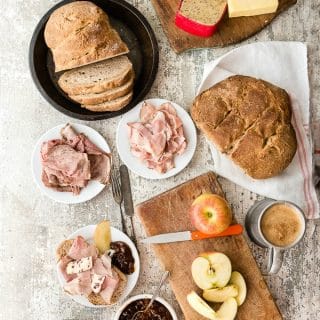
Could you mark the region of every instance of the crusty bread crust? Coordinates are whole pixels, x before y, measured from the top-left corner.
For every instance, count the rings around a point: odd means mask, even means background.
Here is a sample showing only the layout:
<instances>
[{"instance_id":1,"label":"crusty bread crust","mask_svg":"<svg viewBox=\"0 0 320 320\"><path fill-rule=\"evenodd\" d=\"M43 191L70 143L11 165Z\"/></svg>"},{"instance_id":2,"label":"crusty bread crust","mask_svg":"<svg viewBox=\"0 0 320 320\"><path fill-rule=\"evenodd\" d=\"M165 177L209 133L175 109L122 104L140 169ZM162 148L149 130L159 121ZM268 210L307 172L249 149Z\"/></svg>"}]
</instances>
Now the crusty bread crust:
<instances>
[{"instance_id":1,"label":"crusty bread crust","mask_svg":"<svg viewBox=\"0 0 320 320\"><path fill-rule=\"evenodd\" d=\"M87 1L76 1L60 7L52 13L46 25L44 35L46 43L52 52L56 72L74 68L117 56L128 53L129 51L127 46L121 39L118 33L111 26L107 15L103 10L91 2Z\"/></svg>"},{"instance_id":2,"label":"crusty bread crust","mask_svg":"<svg viewBox=\"0 0 320 320\"><path fill-rule=\"evenodd\" d=\"M80 95L70 95L70 98L75 101L81 104L86 105L94 105L114 100L121 97L126 95L130 92L132 91L134 82L134 76L132 73L129 81L122 85L105 91L101 93L84 94Z\"/></svg>"},{"instance_id":3,"label":"crusty bread crust","mask_svg":"<svg viewBox=\"0 0 320 320\"><path fill-rule=\"evenodd\" d=\"M103 103L95 105L82 105L82 107L95 112L113 111L117 111L123 108L128 105L132 98L133 94L132 90L131 92L122 97L115 99L111 101L107 101Z\"/></svg>"},{"instance_id":4,"label":"crusty bread crust","mask_svg":"<svg viewBox=\"0 0 320 320\"><path fill-rule=\"evenodd\" d=\"M196 97L191 109L191 115L197 126L221 152L225 153L251 177L257 179L263 179L275 176L282 172L291 162L296 152L297 144L295 132L291 124L291 108L290 99L286 91L265 81L246 76L236 75L228 78L216 84Z\"/></svg>"},{"instance_id":5,"label":"crusty bread crust","mask_svg":"<svg viewBox=\"0 0 320 320\"><path fill-rule=\"evenodd\" d=\"M119 299L127 284L127 279L126 275L121 272L118 268L114 267L112 268L118 273L119 279L119 285L115 292L114 293L111 300L111 304L116 304ZM68 239L61 242L56 251L56 254L57 262L67 255L72 245L73 241L73 239ZM91 293L88 297L87 296L89 302L95 305L108 305L105 300L104 301L100 294L96 294L92 292Z\"/></svg>"}]
</instances>

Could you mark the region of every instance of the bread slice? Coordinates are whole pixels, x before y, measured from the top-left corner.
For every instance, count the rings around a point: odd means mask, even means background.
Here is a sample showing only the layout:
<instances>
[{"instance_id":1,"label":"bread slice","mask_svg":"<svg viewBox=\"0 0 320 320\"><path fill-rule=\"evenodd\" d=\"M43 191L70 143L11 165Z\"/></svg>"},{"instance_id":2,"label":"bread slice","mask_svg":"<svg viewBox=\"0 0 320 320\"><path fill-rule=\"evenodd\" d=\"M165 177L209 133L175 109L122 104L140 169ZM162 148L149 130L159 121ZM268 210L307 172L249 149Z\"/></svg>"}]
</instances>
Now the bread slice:
<instances>
[{"instance_id":1,"label":"bread slice","mask_svg":"<svg viewBox=\"0 0 320 320\"><path fill-rule=\"evenodd\" d=\"M124 54L129 52L127 45L121 39L116 30L112 28L107 15L104 11L93 3L88 1L74 1L58 8L51 15L46 25L44 35L46 43L52 52L55 65L55 71L57 72L78 67L107 59Z\"/></svg>"},{"instance_id":2,"label":"bread slice","mask_svg":"<svg viewBox=\"0 0 320 320\"><path fill-rule=\"evenodd\" d=\"M121 56L106 60L67 71L59 78L58 83L62 90L64 91L69 95L74 95L98 93L120 86L127 82L130 78L132 70L132 64L126 56Z\"/></svg>"},{"instance_id":3,"label":"bread slice","mask_svg":"<svg viewBox=\"0 0 320 320\"><path fill-rule=\"evenodd\" d=\"M82 107L95 112L113 111L117 111L123 108L128 105L132 98L134 92L130 92L130 93L122 97L115 99L111 101L107 101L99 104L93 105L82 105Z\"/></svg>"},{"instance_id":4,"label":"bread slice","mask_svg":"<svg viewBox=\"0 0 320 320\"><path fill-rule=\"evenodd\" d=\"M113 100L123 96L126 95L131 92L133 87L134 81L134 75L132 74L128 82L118 87L113 88L100 93L91 93L79 95L70 95L70 98L75 101L81 104L86 105L92 105L99 104L104 102Z\"/></svg>"},{"instance_id":5,"label":"bread slice","mask_svg":"<svg viewBox=\"0 0 320 320\"><path fill-rule=\"evenodd\" d=\"M64 240L58 247L56 251L56 259L58 263L63 257L67 255L72 245L73 241L74 240L70 239L68 240Z\"/></svg>"}]
</instances>

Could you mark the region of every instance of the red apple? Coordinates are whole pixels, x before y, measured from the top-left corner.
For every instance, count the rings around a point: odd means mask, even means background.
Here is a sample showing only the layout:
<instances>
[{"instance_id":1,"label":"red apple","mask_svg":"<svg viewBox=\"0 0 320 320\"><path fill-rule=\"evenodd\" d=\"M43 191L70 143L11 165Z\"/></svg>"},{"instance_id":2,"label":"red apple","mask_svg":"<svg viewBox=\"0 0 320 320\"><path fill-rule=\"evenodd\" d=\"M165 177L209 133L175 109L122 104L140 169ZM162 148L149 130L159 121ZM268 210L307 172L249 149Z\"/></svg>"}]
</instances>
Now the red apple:
<instances>
[{"instance_id":1,"label":"red apple","mask_svg":"<svg viewBox=\"0 0 320 320\"><path fill-rule=\"evenodd\" d=\"M192 204L189 212L192 224L199 231L206 234L217 234L222 232L228 228L232 221L232 215L231 210L226 200L218 195L214 194L203 194L196 198Z\"/></svg>"}]
</instances>

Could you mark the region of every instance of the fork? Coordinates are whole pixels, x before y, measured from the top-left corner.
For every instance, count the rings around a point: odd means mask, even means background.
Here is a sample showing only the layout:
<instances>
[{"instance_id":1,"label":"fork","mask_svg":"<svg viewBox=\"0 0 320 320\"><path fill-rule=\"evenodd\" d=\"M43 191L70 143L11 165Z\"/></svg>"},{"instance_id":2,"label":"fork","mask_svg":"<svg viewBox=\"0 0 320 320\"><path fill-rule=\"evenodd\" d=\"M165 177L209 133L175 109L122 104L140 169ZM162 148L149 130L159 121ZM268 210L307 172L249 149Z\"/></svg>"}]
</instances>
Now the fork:
<instances>
[{"instance_id":1,"label":"fork","mask_svg":"<svg viewBox=\"0 0 320 320\"><path fill-rule=\"evenodd\" d=\"M116 170L114 166L112 166L111 173L111 184L113 197L116 203L119 205L121 217L122 231L127 234L127 232L124 218L121 203L122 205L123 198L122 194L121 189L120 177L119 170Z\"/></svg>"}]
</instances>

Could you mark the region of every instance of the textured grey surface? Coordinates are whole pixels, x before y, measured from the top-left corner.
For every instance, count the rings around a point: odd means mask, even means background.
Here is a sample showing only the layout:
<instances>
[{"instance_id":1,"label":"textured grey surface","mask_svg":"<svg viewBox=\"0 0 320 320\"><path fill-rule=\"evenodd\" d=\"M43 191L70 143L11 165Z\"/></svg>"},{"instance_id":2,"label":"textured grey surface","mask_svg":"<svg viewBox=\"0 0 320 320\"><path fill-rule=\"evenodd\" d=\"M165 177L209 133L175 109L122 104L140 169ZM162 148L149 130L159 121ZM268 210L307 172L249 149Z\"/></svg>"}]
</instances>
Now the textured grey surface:
<instances>
[{"instance_id":1,"label":"textured grey surface","mask_svg":"<svg viewBox=\"0 0 320 320\"><path fill-rule=\"evenodd\" d=\"M118 208L112 199L109 187L92 201L78 205L66 205L55 203L40 194L31 176L30 163L32 149L39 136L52 127L71 120L48 105L33 85L29 72L27 58L29 42L34 28L41 16L57 1L43 0L0 0L1 63L0 122L1 157L0 168L0 319L17 319L111 320L117 306L106 310L94 310L77 305L64 294L58 284L55 270L54 249L60 241L77 228L97 222L106 217L112 218L115 226L120 226ZM285 254L285 262L280 274L266 279L269 286L285 319L317 320L320 314L320 264L319 229L309 222L307 236L303 242ZM194 50L177 56L169 47L153 8L148 0L131 0L133 4L146 16L155 31L160 47L160 66L156 80L148 96L165 98L175 101L188 109L200 80L204 63L219 56L232 48ZM308 44L313 120L320 120L320 92L319 19L320 5L319 0L298 0L298 4L283 14L262 32L245 42L272 40L295 40L304 41ZM195 155L190 165L180 174L163 182L149 181L131 174L134 201L137 203L211 169L212 163L204 137L199 134L199 141ZM140 280L133 293L152 292L159 279L160 266L149 247L140 246L142 265ZM257 196L221 178L222 185L238 219L242 222L246 212ZM119 118L109 120L87 123L104 135L115 154L115 131ZM168 285L162 292L163 297L172 303L181 319L182 314ZM260 265L264 265L265 251L251 244L255 257ZM138 235L142 238L144 234L137 220L135 220Z\"/></svg>"}]
</instances>

